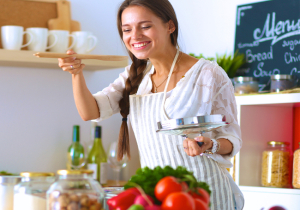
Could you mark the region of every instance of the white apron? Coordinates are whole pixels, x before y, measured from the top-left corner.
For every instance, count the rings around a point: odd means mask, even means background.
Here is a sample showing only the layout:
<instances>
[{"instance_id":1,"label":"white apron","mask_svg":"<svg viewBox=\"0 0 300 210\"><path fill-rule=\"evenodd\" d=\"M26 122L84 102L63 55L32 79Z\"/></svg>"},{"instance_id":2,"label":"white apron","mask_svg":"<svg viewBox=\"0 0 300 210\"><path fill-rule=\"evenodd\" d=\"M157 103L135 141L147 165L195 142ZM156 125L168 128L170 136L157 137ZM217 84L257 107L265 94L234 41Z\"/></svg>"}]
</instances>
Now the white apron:
<instances>
[{"instance_id":1,"label":"white apron","mask_svg":"<svg viewBox=\"0 0 300 210\"><path fill-rule=\"evenodd\" d=\"M204 155L202 156L199 155L194 157L188 156L183 149L183 137L179 136L160 134L156 133L157 127L157 122L168 120L169 117L164 108L167 97L167 88L179 54L179 50L178 49L170 70L167 82L163 93L159 93L143 95L130 95L130 114L129 116L132 128L134 132L139 151L141 167L145 167L147 166L152 169L157 166L163 167L168 166L175 168L179 166L183 166L187 168L187 170L192 171L197 180L208 183L212 192L210 200L211 202L211 210L240 210L243 208L244 200L241 192L226 169L220 165L214 160ZM170 97L172 91L168 92Z\"/></svg>"},{"instance_id":2,"label":"white apron","mask_svg":"<svg viewBox=\"0 0 300 210\"><path fill-rule=\"evenodd\" d=\"M161 109L164 99L164 93L152 93L154 94L142 95L130 95L130 120L135 136L139 150L141 167L145 167L147 166L152 169L157 166L163 167L168 165L175 169L178 166L183 166L187 168L187 170L192 171L197 179L208 183L212 192L211 197L211 210L234 210L235 208L230 181L227 175L228 173L226 169L220 167L218 163L210 158L203 156L190 157L185 152L183 148L183 137L179 136L160 134L156 133L158 121L168 120L161 111Z\"/></svg>"}]
</instances>

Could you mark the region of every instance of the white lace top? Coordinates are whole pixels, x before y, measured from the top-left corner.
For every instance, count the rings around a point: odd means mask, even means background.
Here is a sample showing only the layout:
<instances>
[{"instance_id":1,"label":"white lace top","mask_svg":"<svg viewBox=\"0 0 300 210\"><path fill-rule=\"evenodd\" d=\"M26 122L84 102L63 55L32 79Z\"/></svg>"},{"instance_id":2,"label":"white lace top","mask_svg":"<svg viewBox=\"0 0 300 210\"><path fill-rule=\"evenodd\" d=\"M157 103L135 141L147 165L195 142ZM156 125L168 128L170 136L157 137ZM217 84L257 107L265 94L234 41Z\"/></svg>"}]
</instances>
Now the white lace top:
<instances>
[{"instance_id":1,"label":"white lace top","mask_svg":"<svg viewBox=\"0 0 300 210\"><path fill-rule=\"evenodd\" d=\"M222 114L226 116L226 121L231 124L220 128L215 131L206 133L203 135L215 139L221 138L225 138L232 142L233 146L233 152L229 155L223 155L215 154L211 157L224 167L231 167L232 165L229 159L239 152L242 145L241 134L240 128L237 121L237 112L233 86L225 71L215 62L208 61L202 58L189 70L186 72L185 76L180 80L172 91L168 92L165 107L167 115L171 118L175 118L192 117L201 115ZM128 77L130 66L127 66L124 72L120 74L118 79L116 80L106 88L93 95L97 101L101 116L97 121L103 120L120 111L119 106L119 101L122 97L122 93L125 86L125 82ZM149 62L145 70L144 77L136 93L137 95L156 94L151 92L152 86L151 76L154 72L154 68L150 62Z\"/></svg>"}]
</instances>

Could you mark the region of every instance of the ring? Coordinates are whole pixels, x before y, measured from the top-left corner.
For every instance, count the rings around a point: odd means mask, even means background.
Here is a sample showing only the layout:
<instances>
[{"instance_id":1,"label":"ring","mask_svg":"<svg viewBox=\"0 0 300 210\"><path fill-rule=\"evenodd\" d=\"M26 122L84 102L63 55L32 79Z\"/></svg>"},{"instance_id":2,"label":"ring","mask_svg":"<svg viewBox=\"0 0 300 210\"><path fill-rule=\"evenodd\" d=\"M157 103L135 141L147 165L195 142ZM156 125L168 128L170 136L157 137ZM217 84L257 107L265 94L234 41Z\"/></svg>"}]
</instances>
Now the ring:
<instances>
[{"instance_id":1,"label":"ring","mask_svg":"<svg viewBox=\"0 0 300 210\"><path fill-rule=\"evenodd\" d=\"M73 71L74 69L73 65L72 64L71 66L70 66Z\"/></svg>"},{"instance_id":2,"label":"ring","mask_svg":"<svg viewBox=\"0 0 300 210\"><path fill-rule=\"evenodd\" d=\"M184 149L189 149L186 147L184 147Z\"/></svg>"}]
</instances>

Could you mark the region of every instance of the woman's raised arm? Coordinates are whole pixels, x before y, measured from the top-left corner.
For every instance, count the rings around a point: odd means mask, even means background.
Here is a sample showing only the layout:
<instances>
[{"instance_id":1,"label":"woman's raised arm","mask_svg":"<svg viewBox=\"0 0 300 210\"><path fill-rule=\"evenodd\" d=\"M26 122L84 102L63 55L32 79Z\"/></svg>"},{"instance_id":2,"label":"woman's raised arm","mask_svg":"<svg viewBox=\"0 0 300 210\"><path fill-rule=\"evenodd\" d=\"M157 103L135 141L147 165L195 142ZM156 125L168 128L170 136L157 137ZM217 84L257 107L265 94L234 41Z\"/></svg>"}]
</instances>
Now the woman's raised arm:
<instances>
[{"instance_id":1,"label":"woman's raised arm","mask_svg":"<svg viewBox=\"0 0 300 210\"><path fill-rule=\"evenodd\" d=\"M85 121L96 119L100 117L100 112L97 103L95 99L87 87L86 84L82 71L85 66L86 65L82 64L80 59L76 59L72 57L68 57L70 58L59 58L59 65L63 70L72 74L72 79L73 93L76 106L80 116ZM76 54L73 50L68 50L67 54L71 55Z\"/></svg>"}]
</instances>

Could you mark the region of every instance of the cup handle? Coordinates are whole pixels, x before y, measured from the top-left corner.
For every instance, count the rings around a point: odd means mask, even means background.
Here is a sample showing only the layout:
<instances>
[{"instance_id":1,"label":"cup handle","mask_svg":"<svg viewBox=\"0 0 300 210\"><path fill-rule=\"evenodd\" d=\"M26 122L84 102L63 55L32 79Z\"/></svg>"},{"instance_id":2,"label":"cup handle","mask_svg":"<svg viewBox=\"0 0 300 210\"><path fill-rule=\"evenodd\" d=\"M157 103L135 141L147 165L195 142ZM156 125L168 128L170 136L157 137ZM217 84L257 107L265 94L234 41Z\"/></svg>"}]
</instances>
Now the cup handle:
<instances>
[{"instance_id":1,"label":"cup handle","mask_svg":"<svg viewBox=\"0 0 300 210\"><path fill-rule=\"evenodd\" d=\"M68 50L71 49L75 46L76 42L76 36L72 34L71 34L68 36L73 38L72 43L68 48Z\"/></svg>"},{"instance_id":2,"label":"cup handle","mask_svg":"<svg viewBox=\"0 0 300 210\"><path fill-rule=\"evenodd\" d=\"M52 35L53 37L54 35L54 41L51 45L46 47L46 50L51 48L55 46L56 45L58 40L58 36L56 34L50 33L52 34L48 34L48 37Z\"/></svg>"},{"instance_id":3,"label":"cup handle","mask_svg":"<svg viewBox=\"0 0 300 210\"><path fill-rule=\"evenodd\" d=\"M98 40L96 36L90 35L89 37L88 35L88 40L92 39L93 41L93 42L92 46L88 49L87 48L87 53L88 53L95 49L95 48L97 44Z\"/></svg>"},{"instance_id":4,"label":"cup handle","mask_svg":"<svg viewBox=\"0 0 300 210\"><path fill-rule=\"evenodd\" d=\"M30 40L25 44L20 47L23 48L27 46L32 43L33 39L33 37L34 37L32 33L28 31L24 31L23 33L23 37L26 33L27 34L30 36Z\"/></svg>"}]
</instances>

